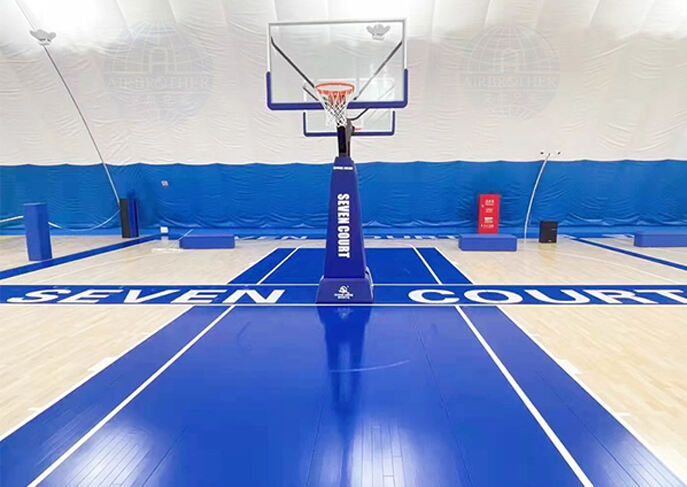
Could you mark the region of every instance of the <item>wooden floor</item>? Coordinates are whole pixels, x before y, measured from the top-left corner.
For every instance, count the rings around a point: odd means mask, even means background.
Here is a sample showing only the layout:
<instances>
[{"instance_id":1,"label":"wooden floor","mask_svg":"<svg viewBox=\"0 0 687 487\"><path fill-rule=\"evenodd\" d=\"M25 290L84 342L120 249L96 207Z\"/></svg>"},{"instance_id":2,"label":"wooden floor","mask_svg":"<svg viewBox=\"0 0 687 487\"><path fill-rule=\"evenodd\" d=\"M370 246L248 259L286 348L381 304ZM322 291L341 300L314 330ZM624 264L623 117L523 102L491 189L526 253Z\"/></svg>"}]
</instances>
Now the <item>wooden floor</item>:
<instances>
[{"instance_id":1,"label":"wooden floor","mask_svg":"<svg viewBox=\"0 0 687 487\"><path fill-rule=\"evenodd\" d=\"M538 306L500 307L504 312L647 444L677 474L687 481L687 306ZM0 431L10 432L189 308L182 306L63 305L59 306L5 304L0 309ZM367 247L436 247L476 284L686 284L687 271L600 248L564 237L555 246L521 241L518 253L459 252L455 240L368 240ZM0 284L128 284L224 284L279 246L323 247L323 241L239 241L235 250L180 251L175 242L157 240L1 280ZM118 237L58 237L52 237L56 257L121 241ZM27 263L21 237L0 237L0 271ZM639 249L645 255L687 265L687 249ZM638 251L627 238L594 239L595 242Z\"/></svg>"}]
</instances>

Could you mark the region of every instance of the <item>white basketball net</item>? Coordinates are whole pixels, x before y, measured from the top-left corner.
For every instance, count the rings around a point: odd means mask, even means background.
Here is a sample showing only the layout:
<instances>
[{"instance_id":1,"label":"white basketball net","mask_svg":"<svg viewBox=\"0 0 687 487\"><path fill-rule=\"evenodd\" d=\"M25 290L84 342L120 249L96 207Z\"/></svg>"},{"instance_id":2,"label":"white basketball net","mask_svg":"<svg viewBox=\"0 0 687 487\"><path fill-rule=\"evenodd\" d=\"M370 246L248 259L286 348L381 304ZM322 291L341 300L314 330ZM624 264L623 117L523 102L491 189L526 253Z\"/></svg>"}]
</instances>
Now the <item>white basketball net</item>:
<instances>
[{"instance_id":1,"label":"white basketball net","mask_svg":"<svg viewBox=\"0 0 687 487\"><path fill-rule=\"evenodd\" d=\"M335 122L337 127L346 126L348 121L347 116L347 108L350 96L354 90L354 85L346 82L327 82L320 83L315 86L320 101L331 119Z\"/></svg>"}]
</instances>

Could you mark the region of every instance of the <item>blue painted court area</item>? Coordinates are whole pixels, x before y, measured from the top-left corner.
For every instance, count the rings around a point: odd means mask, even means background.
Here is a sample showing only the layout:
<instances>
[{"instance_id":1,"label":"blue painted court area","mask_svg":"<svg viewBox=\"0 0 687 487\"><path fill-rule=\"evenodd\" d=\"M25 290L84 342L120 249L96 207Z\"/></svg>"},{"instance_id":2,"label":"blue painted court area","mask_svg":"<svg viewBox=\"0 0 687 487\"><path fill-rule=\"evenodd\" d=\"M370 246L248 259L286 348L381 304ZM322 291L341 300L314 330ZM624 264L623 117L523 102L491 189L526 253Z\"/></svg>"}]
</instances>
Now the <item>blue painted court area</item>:
<instances>
[{"instance_id":1,"label":"blue painted court area","mask_svg":"<svg viewBox=\"0 0 687 487\"><path fill-rule=\"evenodd\" d=\"M65 485L436 486L529 486L533 485L674 486L684 485L631 434L531 340L498 307L282 306L196 306L4 440L2 486L26 485L36 478L44 485ZM469 284L468 278L434 249L368 249L368 264L376 284ZM277 249L231 282L243 284L313 284L320 278L323 249Z\"/></svg>"}]
</instances>

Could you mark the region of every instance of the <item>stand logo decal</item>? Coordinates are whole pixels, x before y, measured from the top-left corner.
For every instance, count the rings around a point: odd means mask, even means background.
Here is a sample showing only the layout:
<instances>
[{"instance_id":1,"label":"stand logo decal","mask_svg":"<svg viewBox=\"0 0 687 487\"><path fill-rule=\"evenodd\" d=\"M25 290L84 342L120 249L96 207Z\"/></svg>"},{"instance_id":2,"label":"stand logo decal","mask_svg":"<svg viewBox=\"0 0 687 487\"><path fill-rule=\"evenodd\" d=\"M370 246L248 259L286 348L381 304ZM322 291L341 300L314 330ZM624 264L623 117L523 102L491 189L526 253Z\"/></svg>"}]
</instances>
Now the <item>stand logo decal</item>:
<instances>
[{"instance_id":1,"label":"stand logo decal","mask_svg":"<svg viewBox=\"0 0 687 487\"><path fill-rule=\"evenodd\" d=\"M353 294L346 285L341 285L337 293L335 295L336 298L342 300L347 300L351 299L354 295Z\"/></svg>"}]
</instances>

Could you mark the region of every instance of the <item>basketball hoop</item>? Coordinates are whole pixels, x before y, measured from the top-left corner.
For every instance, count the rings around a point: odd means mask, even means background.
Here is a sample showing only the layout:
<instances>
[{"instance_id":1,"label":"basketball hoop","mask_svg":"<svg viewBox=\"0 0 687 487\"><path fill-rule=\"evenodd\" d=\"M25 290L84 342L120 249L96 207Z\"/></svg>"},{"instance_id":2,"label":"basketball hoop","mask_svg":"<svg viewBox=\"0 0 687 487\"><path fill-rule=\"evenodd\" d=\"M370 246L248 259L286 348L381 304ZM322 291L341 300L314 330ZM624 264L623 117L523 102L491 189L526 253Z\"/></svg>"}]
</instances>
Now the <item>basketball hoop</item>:
<instances>
[{"instance_id":1,"label":"basketball hoop","mask_svg":"<svg viewBox=\"0 0 687 487\"><path fill-rule=\"evenodd\" d=\"M337 127L346 126L348 121L347 116L347 108L350 96L353 92L355 88L353 84L346 82L324 82L315 85L320 102L337 125Z\"/></svg>"}]
</instances>

